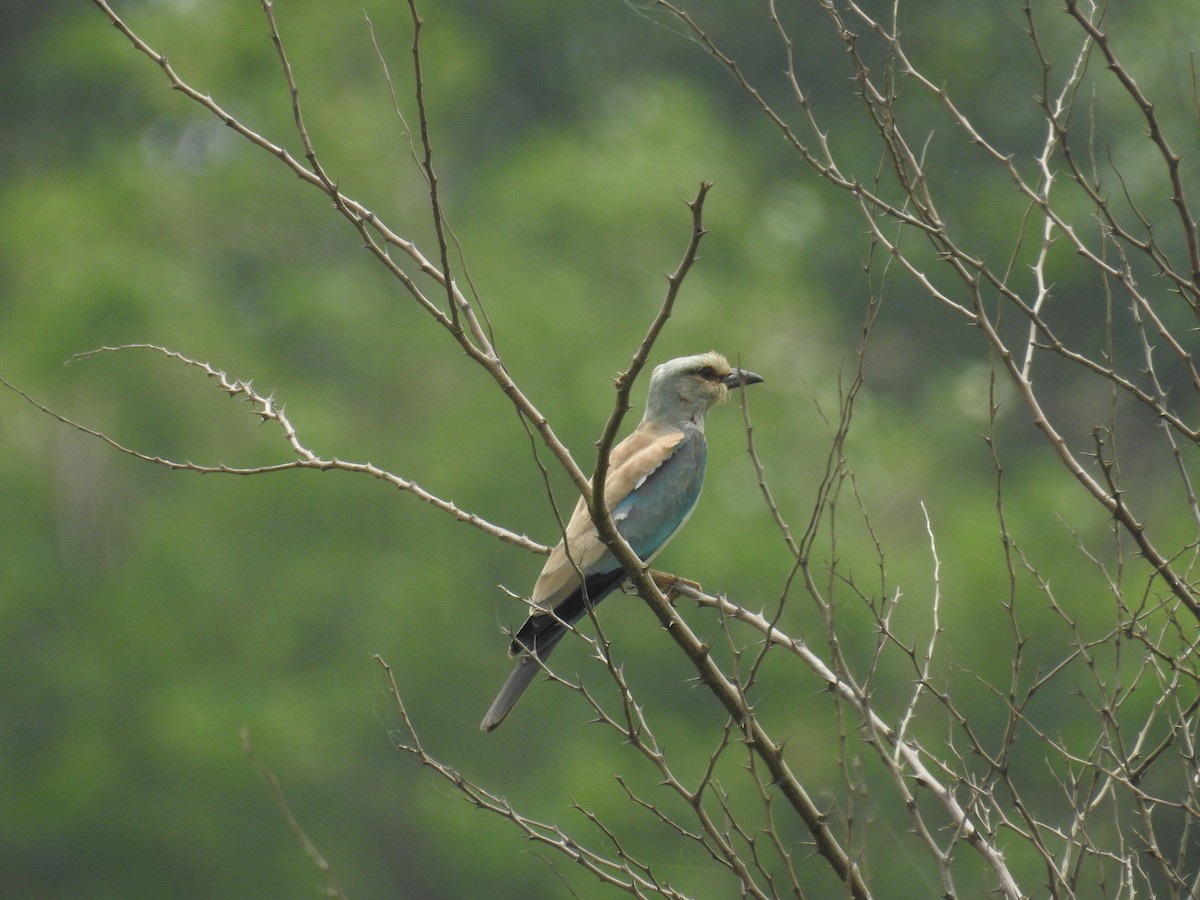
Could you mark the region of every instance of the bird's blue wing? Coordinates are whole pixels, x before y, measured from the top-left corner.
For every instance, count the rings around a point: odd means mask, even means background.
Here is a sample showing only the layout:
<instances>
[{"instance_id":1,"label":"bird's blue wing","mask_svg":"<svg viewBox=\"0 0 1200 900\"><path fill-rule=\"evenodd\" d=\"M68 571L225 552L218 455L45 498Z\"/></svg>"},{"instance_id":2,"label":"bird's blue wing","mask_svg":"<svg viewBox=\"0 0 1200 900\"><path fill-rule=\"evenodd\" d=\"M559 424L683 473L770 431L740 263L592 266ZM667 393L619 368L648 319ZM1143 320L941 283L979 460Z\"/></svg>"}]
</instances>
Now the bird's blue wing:
<instances>
[{"instance_id":1,"label":"bird's blue wing","mask_svg":"<svg viewBox=\"0 0 1200 900\"><path fill-rule=\"evenodd\" d=\"M621 501L612 511L612 517L619 532L642 560L649 561L687 521L700 495L706 464L707 448L703 431L689 424L685 429L686 436L677 444L672 453Z\"/></svg>"}]
</instances>

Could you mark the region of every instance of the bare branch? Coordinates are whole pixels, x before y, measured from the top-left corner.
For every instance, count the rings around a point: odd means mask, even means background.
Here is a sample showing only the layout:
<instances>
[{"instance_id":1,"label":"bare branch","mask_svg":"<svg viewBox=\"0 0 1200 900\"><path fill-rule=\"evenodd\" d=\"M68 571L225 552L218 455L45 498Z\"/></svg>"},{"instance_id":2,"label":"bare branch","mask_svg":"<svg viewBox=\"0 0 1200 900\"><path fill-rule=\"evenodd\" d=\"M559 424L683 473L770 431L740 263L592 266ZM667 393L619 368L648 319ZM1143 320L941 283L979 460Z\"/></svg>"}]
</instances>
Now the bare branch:
<instances>
[{"instance_id":1,"label":"bare branch","mask_svg":"<svg viewBox=\"0 0 1200 900\"><path fill-rule=\"evenodd\" d=\"M412 242L401 237L385 225L374 212L328 183L285 150L249 128L207 96L185 82L172 68L165 57L147 44L114 12L105 0L92 0L135 48L158 66L173 88L204 108L246 140L275 157L306 183L329 195L339 212L350 221L374 256L433 320L448 332L469 357L486 370L517 409L533 426L579 489L586 493L590 483L544 417L512 379L489 343L476 343L484 334L482 328L473 326L470 335L459 325L457 315L444 312L424 294L416 282L391 255L387 248L395 247L413 263L421 274L429 277L453 296L452 310L464 311L470 305L445 271L426 258Z\"/></svg>"},{"instance_id":2,"label":"bare branch","mask_svg":"<svg viewBox=\"0 0 1200 900\"><path fill-rule=\"evenodd\" d=\"M549 552L549 548L525 536L510 531L431 493L415 483L368 462L363 463L320 457L302 444L282 405L276 404L273 395L262 395L248 382L230 379L223 371L174 351L153 344L132 344L117 346L107 346L73 356L71 361L86 359L102 353L112 353L136 349L150 350L199 370L215 381L220 390L234 399L240 399L251 405L253 414L263 422L275 422L297 459L263 466L237 467L224 464L204 465L185 460L174 460L142 452L124 445L102 432L79 423L53 410L2 378L0 383L52 418L78 431L98 439L119 452L142 461L174 470L206 474L253 476L300 469L349 472L368 475L410 494L457 519L509 544L544 555Z\"/></svg>"},{"instance_id":3,"label":"bare branch","mask_svg":"<svg viewBox=\"0 0 1200 900\"><path fill-rule=\"evenodd\" d=\"M290 809L282 788L273 772L257 757L252 748L249 729L244 727L241 732L241 743L245 753L267 785L277 807L303 849L326 880L326 893L341 900L346 900L346 896L340 887L333 873L332 868L306 833Z\"/></svg>"}]
</instances>

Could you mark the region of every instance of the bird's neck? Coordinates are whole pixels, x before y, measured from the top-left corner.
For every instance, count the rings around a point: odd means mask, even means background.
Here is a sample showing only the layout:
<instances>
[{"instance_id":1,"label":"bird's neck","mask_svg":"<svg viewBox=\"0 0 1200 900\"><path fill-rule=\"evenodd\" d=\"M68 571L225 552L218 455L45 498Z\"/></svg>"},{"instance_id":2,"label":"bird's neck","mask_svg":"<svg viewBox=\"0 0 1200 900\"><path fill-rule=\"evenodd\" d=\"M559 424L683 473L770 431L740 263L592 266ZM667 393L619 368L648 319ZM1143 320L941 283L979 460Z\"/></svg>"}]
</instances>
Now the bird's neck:
<instances>
[{"instance_id":1,"label":"bird's neck","mask_svg":"<svg viewBox=\"0 0 1200 900\"><path fill-rule=\"evenodd\" d=\"M664 432L673 431L697 432L704 435L705 411L696 411L690 416L685 413L667 416L656 416L652 417L648 415L643 418L642 427Z\"/></svg>"}]
</instances>

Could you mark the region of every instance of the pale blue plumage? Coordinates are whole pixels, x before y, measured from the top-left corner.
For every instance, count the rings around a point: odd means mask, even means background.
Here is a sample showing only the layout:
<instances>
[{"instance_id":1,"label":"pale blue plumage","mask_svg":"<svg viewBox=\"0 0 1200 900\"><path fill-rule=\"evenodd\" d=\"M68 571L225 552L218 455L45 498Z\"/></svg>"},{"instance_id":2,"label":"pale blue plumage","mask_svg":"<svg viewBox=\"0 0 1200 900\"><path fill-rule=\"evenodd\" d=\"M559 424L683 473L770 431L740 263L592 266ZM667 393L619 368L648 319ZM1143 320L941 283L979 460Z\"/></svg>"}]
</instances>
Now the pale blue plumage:
<instances>
[{"instance_id":1,"label":"pale blue plumage","mask_svg":"<svg viewBox=\"0 0 1200 900\"><path fill-rule=\"evenodd\" d=\"M669 542L691 515L702 489L707 453L703 419L710 408L727 396L728 390L763 381L753 373L730 367L724 356L713 352L668 361L656 368L652 374L644 417L632 433L612 450L604 496L617 530L642 560L648 562ZM487 732L498 726L540 670L541 665L571 626L625 580L625 572L599 537L582 497L566 527L564 539L551 553L532 591L530 602L535 611L513 637L509 653L521 658L480 725Z\"/></svg>"},{"instance_id":2,"label":"pale blue plumage","mask_svg":"<svg viewBox=\"0 0 1200 900\"><path fill-rule=\"evenodd\" d=\"M707 450L706 440L702 429L688 423L684 427L685 436L661 465L610 512L619 532L641 559L648 562L686 522L700 496L706 464Z\"/></svg>"}]
</instances>

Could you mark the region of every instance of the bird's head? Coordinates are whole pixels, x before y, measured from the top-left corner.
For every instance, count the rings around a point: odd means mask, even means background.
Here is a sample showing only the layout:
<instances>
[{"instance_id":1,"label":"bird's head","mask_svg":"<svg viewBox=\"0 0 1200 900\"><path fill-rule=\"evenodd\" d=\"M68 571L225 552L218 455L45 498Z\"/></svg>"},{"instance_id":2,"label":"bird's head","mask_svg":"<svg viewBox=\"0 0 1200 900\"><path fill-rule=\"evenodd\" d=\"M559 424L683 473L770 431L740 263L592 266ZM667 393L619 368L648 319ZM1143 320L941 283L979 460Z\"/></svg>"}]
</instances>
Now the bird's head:
<instances>
[{"instance_id":1,"label":"bird's head","mask_svg":"<svg viewBox=\"0 0 1200 900\"><path fill-rule=\"evenodd\" d=\"M701 354L673 359L657 366L652 373L644 418L677 426L689 420L702 425L705 414L716 404L727 398L729 389L762 382L763 378L749 371L731 367L724 355L713 351Z\"/></svg>"}]
</instances>

